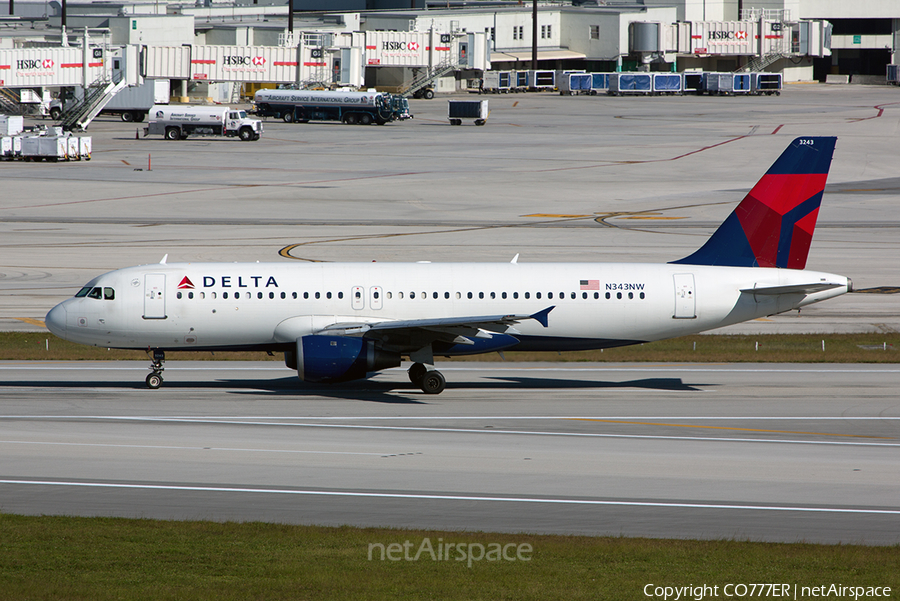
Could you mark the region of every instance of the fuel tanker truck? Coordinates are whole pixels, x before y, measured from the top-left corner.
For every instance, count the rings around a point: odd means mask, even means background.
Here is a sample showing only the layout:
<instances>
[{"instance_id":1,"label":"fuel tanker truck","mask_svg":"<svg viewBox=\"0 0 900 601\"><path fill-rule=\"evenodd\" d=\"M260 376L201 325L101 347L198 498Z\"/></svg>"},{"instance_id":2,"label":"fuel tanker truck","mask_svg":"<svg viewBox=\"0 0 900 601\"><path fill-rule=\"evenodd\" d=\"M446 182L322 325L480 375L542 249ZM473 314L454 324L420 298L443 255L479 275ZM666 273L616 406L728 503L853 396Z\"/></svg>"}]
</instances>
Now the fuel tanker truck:
<instances>
[{"instance_id":1,"label":"fuel tanker truck","mask_svg":"<svg viewBox=\"0 0 900 601\"><path fill-rule=\"evenodd\" d=\"M376 92L360 92L262 89L256 92L254 99L256 115L283 119L285 123L317 121L340 121L344 123L366 125L374 123L381 125L404 117L395 105L391 94ZM405 119L409 116L407 104Z\"/></svg>"}]
</instances>

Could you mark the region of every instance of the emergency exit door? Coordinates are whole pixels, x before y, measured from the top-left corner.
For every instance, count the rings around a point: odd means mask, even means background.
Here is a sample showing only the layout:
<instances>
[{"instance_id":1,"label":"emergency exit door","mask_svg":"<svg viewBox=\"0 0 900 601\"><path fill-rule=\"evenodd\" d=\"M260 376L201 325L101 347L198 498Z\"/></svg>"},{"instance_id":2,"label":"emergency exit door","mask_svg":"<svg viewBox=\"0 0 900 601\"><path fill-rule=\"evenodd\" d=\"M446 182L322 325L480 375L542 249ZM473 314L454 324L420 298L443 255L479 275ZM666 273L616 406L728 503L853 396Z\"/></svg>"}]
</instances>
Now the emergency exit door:
<instances>
[{"instance_id":1,"label":"emergency exit door","mask_svg":"<svg viewBox=\"0 0 900 601\"><path fill-rule=\"evenodd\" d=\"M144 297L144 319L166 319L165 284L165 274L145 274Z\"/></svg>"},{"instance_id":2,"label":"emergency exit door","mask_svg":"<svg viewBox=\"0 0 900 601\"><path fill-rule=\"evenodd\" d=\"M675 298L675 311L673 317L676 319L689 319L696 318L696 304L693 274L674 274Z\"/></svg>"}]
</instances>

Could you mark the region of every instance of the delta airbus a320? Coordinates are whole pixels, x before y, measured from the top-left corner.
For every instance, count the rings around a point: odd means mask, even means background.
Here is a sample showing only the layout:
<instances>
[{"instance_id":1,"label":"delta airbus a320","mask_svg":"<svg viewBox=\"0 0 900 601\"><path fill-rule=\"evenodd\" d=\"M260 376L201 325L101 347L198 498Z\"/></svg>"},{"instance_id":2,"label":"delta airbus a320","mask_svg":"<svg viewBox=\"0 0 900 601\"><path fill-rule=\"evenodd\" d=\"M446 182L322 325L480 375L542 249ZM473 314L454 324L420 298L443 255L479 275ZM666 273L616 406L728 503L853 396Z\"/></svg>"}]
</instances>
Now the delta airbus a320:
<instances>
[{"instance_id":1,"label":"delta airbus a320","mask_svg":"<svg viewBox=\"0 0 900 601\"><path fill-rule=\"evenodd\" d=\"M405 357L413 362L408 378L426 393L441 393L446 379L434 367L434 356L458 356L507 350L560 351L609 348L687 335L799 308L849 292L852 284L845 276L804 270L836 141L835 137L803 137L795 139L732 213L699 250L685 258L665 264L599 263L312 263L165 263L124 268L98 276L47 314L46 324L53 333L66 340L102 347L146 350L153 356L147 386L160 387L166 351L211 351L244 350L284 353L285 364L307 382L333 383L362 378L373 372L399 366Z\"/></svg>"}]
</instances>

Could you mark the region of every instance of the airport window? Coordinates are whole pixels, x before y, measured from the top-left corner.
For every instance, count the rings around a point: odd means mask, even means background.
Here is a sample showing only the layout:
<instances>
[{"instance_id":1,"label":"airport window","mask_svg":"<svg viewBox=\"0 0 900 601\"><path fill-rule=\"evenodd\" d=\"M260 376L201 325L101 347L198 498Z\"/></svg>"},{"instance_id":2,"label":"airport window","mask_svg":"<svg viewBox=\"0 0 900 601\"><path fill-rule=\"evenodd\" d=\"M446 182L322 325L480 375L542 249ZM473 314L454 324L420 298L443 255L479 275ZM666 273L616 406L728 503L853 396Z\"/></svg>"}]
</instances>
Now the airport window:
<instances>
[{"instance_id":1,"label":"airport window","mask_svg":"<svg viewBox=\"0 0 900 601\"><path fill-rule=\"evenodd\" d=\"M513 26L513 40L524 40L524 26Z\"/></svg>"},{"instance_id":2,"label":"airport window","mask_svg":"<svg viewBox=\"0 0 900 601\"><path fill-rule=\"evenodd\" d=\"M103 294L104 300L114 300L115 298L115 293L113 288L108 287L104 287L103 290Z\"/></svg>"},{"instance_id":3,"label":"airport window","mask_svg":"<svg viewBox=\"0 0 900 601\"><path fill-rule=\"evenodd\" d=\"M541 26L541 38L544 39L550 39L552 36L552 32L551 25L544 25L546 26Z\"/></svg>"},{"instance_id":4,"label":"airport window","mask_svg":"<svg viewBox=\"0 0 900 601\"><path fill-rule=\"evenodd\" d=\"M495 39L495 29L496 28L492 27L490 28L489 29L490 33L490 37L491 41L494 41Z\"/></svg>"},{"instance_id":5,"label":"airport window","mask_svg":"<svg viewBox=\"0 0 900 601\"><path fill-rule=\"evenodd\" d=\"M600 38L600 29L599 25L591 25L590 28L590 39L594 39L599 40Z\"/></svg>"}]
</instances>

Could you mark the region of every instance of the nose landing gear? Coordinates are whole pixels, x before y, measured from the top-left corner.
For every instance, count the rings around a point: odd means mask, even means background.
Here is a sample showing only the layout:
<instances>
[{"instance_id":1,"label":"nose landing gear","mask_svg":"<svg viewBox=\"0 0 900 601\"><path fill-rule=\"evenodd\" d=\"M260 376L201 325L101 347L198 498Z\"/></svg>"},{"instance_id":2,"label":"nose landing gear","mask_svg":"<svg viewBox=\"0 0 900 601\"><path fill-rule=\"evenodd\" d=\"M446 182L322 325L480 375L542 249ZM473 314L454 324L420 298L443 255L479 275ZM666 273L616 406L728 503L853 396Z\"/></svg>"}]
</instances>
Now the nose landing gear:
<instances>
[{"instance_id":1,"label":"nose landing gear","mask_svg":"<svg viewBox=\"0 0 900 601\"><path fill-rule=\"evenodd\" d=\"M147 353L151 358L151 372L145 380L147 385L150 389L158 389L164 381L161 374L164 369L163 365L165 361L165 355L164 351L156 349L148 349Z\"/></svg>"}]
</instances>

